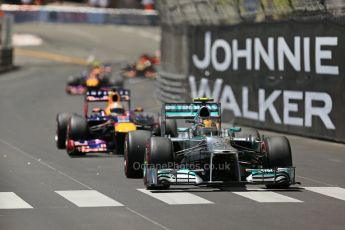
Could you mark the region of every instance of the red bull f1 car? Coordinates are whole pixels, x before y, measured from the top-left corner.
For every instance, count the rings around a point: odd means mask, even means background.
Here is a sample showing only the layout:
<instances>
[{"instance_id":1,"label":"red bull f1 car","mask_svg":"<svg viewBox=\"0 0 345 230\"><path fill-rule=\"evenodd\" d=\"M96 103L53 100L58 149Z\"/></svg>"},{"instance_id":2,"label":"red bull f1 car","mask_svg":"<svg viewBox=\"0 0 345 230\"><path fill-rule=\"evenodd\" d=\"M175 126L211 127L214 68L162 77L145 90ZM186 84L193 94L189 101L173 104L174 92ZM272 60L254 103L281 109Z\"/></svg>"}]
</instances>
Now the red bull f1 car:
<instances>
[{"instance_id":1,"label":"red bull f1 car","mask_svg":"<svg viewBox=\"0 0 345 230\"><path fill-rule=\"evenodd\" d=\"M140 56L140 58L132 65L127 65L123 68L122 69L122 75L127 78L138 77L155 78L157 74L156 65L157 65L161 62L160 61L159 57L155 56L151 56L146 54L144 54Z\"/></svg>"},{"instance_id":2,"label":"red bull f1 car","mask_svg":"<svg viewBox=\"0 0 345 230\"><path fill-rule=\"evenodd\" d=\"M67 113L61 113L57 115L57 128L56 139L57 147L61 149L66 148L67 152L70 156L81 155L91 152L115 152L119 154L123 154L124 142L125 136L129 131L133 131L139 129L144 129L152 132L156 127L158 123L154 117L150 115L144 114L142 108L137 108L131 111L130 98L130 91L125 89L118 89L114 90L93 90L86 93L84 105L84 116Z\"/></svg>"},{"instance_id":3,"label":"red bull f1 car","mask_svg":"<svg viewBox=\"0 0 345 230\"><path fill-rule=\"evenodd\" d=\"M79 76L70 76L67 81L65 89L66 93L73 95L84 95L87 91L101 89L119 87L123 87L123 77L119 74L114 75L113 77L112 68L110 65L96 65L98 66L89 67L89 69L85 71Z\"/></svg>"}]
</instances>

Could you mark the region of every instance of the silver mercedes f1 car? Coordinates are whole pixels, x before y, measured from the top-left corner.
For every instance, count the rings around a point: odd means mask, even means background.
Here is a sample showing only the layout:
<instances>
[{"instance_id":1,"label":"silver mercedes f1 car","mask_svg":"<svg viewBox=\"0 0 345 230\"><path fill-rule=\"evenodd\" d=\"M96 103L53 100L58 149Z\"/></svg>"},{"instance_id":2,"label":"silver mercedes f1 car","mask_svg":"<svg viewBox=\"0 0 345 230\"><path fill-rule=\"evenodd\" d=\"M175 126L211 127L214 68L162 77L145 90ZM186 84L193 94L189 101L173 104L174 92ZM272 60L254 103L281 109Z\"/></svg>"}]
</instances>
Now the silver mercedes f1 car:
<instances>
[{"instance_id":1,"label":"silver mercedes f1 car","mask_svg":"<svg viewBox=\"0 0 345 230\"><path fill-rule=\"evenodd\" d=\"M196 98L193 103L167 103L163 105L161 120L161 136L153 136L149 137L145 134L132 132L127 140L127 154L129 158L139 160L143 157L143 167L138 167L138 162L128 161L134 163L125 167L132 167L131 170L143 170L144 183L148 189L163 189L168 188L172 185L190 185L219 187L223 186L245 184L264 184L270 188L286 188L295 183L295 168L292 163L292 157L290 144L287 138L282 136L270 137L261 136L256 129L243 129L236 127L226 129L221 127L221 104L213 102L208 98ZM190 125L184 128L171 127L169 120L183 120ZM133 143L138 147L133 151Z\"/></svg>"}]
</instances>

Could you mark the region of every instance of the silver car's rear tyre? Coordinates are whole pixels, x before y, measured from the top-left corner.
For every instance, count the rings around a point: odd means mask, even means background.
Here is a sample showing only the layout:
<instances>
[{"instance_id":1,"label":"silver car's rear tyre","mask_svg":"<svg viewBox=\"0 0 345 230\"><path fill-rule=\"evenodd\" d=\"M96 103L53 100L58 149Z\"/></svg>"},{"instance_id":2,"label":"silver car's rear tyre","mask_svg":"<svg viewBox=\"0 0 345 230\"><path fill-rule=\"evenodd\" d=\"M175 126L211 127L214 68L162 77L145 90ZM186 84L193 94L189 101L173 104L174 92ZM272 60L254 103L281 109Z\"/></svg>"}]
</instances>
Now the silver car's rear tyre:
<instances>
[{"instance_id":1,"label":"silver car's rear tyre","mask_svg":"<svg viewBox=\"0 0 345 230\"><path fill-rule=\"evenodd\" d=\"M172 137L176 137L178 136L177 125L177 121L174 119L167 119L166 122L166 128L165 132L166 134L171 136Z\"/></svg>"}]
</instances>

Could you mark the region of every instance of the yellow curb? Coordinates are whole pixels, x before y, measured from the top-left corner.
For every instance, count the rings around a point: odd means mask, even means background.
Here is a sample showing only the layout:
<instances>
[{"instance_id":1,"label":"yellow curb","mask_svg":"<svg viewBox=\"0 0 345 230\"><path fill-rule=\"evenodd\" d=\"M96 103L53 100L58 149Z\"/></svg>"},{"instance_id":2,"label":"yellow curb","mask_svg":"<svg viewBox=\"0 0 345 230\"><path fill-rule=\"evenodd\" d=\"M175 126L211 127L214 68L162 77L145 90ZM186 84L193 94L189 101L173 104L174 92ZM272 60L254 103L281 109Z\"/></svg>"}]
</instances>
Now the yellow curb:
<instances>
[{"instance_id":1,"label":"yellow curb","mask_svg":"<svg viewBox=\"0 0 345 230\"><path fill-rule=\"evenodd\" d=\"M26 49L15 48L15 55L22 56L31 57L40 59L44 59L59 62L68 63L82 65L87 65L87 63L85 59L76 57L67 56L59 54L52 53L41 51L28 50Z\"/></svg>"}]
</instances>

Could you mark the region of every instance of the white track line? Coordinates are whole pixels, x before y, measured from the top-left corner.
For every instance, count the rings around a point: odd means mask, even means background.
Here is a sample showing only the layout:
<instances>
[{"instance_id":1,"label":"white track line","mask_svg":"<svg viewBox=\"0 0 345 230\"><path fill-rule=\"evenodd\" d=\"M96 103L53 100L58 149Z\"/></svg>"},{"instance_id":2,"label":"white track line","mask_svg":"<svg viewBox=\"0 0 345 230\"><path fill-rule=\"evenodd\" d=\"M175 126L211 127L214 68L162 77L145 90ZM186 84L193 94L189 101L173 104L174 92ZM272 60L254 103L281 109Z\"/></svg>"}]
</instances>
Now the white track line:
<instances>
[{"instance_id":1,"label":"white track line","mask_svg":"<svg viewBox=\"0 0 345 230\"><path fill-rule=\"evenodd\" d=\"M296 175L296 177L304 179L315 182L319 184L322 184L328 186L335 187L338 185L331 184L318 180L307 177L302 176L298 175Z\"/></svg>"},{"instance_id":2,"label":"white track line","mask_svg":"<svg viewBox=\"0 0 345 230\"><path fill-rule=\"evenodd\" d=\"M170 229L163 225L151 219L146 216L145 216L138 212L130 208L126 207L127 210L141 217L151 223L158 226L159 227L165 230L170 230Z\"/></svg>"},{"instance_id":3,"label":"white track line","mask_svg":"<svg viewBox=\"0 0 345 230\"><path fill-rule=\"evenodd\" d=\"M33 207L18 196L15 193L11 192L0 192L0 209L32 209Z\"/></svg>"},{"instance_id":4,"label":"white track line","mask_svg":"<svg viewBox=\"0 0 345 230\"><path fill-rule=\"evenodd\" d=\"M66 174L61 171L56 169L52 166L47 163L44 162L40 159L38 159L34 157L30 154L26 152L6 141L0 138L0 142L1 142L6 145L17 151L23 155L32 159L33 159L43 165L70 179L78 183L86 188L91 189L93 189L89 186L88 186L74 178ZM148 221L149 222L162 228L163 229L168 230L170 229L164 226L165 225L160 224L154 220L136 211L129 208L127 208L127 210Z\"/></svg>"},{"instance_id":5,"label":"white track line","mask_svg":"<svg viewBox=\"0 0 345 230\"><path fill-rule=\"evenodd\" d=\"M95 190L70 190L66 191L54 191L66 199L73 203L79 207L113 207L122 206L124 205L103 194Z\"/></svg>"},{"instance_id":6,"label":"white track line","mask_svg":"<svg viewBox=\"0 0 345 230\"><path fill-rule=\"evenodd\" d=\"M151 191L144 189L136 189L139 191L150 196L166 203L170 205L175 205L196 204L210 204L214 203L210 201L190 193L186 192L173 192L165 191L161 192L157 191Z\"/></svg>"},{"instance_id":7,"label":"white track line","mask_svg":"<svg viewBox=\"0 0 345 230\"><path fill-rule=\"evenodd\" d=\"M233 193L241 196L255 201L261 203L272 203L291 202L295 203L302 202L304 202L299 200L286 196L273 192L267 191L249 191L245 192L233 192Z\"/></svg>"},{"instance_id":8,"label":"white track line","mask_svg":"<svg viewBox=\"0 0 345 230\"><path fill-rule=\"evenodd\" d=\"M79 184L86 188L91 189L92 189L91 187L70 176L63 172L57 169L45 162L39 158L35 158L35 157L19 148L20 147L15 146L8 142L0 138L0 142L1 142L6 145L7 145L13 149L31 159L36 161L40 164L62 175Z\"/></svg>"},{"instance_id":9,"label":"white track line","mask_svg":"<svg viewBox=\"0 0 345 230\"><path fill-rule=\"evenodd\" d=\"M304 187L304 189L327 196L338 199L345 201L345 190L344 188L336 187Z\"/></svg>"}]
</instances>

